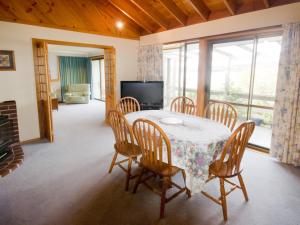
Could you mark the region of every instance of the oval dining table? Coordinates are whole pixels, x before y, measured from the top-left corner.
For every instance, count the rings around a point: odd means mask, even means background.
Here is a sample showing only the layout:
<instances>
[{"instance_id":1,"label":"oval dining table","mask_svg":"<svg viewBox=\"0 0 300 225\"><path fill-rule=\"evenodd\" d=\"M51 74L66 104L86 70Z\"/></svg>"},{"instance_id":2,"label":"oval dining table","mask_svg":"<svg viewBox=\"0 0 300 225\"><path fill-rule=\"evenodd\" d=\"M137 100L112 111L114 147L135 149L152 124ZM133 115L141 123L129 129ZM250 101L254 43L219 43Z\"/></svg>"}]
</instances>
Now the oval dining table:
<instances>
[{"instance_id":1,"label":"oval dining table","mask_svg":"<svg viewBox=\"0 0 300 225\"><path fill-rule=\"evenodd\" d=\"M208 177L209 164L219 155L226 141L231 136L231 131L224 125L208 119L186 114L161 110L146 110L144 111L139 111L130 113L125 116L131 126L137 118L142 118L150 120L158 124L169 137L171 144L171 152L172 164L185 170L186 174L186 184L192 194L199 193L201 192ZM167 118L175 118L182 123L179 124L168 124L163 121Z\"/></svg>"}]
</instances>

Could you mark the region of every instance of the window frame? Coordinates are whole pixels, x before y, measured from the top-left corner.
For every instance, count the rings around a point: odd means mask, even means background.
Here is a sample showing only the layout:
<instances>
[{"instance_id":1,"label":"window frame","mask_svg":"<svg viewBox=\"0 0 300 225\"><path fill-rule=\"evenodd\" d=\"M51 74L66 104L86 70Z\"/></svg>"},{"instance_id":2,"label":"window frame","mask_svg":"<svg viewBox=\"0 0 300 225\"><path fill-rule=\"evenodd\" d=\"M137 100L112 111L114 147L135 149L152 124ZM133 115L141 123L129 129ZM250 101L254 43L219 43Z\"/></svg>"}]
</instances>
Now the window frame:
<instances>
[{"instance_id":1,"label":"window frame","mask_svg":"<svg viewBox=\"0 0 300 225\"><path fill-rule=\"evenodd\" d=\"M213 46L214 44L227 43L238 41L253 40L252 62L251 69L249 91L248 104L238 103L233 102L229 101L223 101L230 104L236 106L247 107L247 118L250 118L252 108L272 110L274 109L274 107L266 106L261 106L256 104L252 104L252 100L254 88L255 75L257 51L258 40L261 38L266 38L270 37L282 36L283 33L281 29L277 31L270 32L264 33L260 33L262 34L256 33L252 34L243 36L244 35L234 37L224 38L219 38L211 40L207 42L207 57L206 62L207 68L205 76L205 106L210 100L214 101L214 99L210 99L210 94L211 72L212 60ZM252 143L248 143L248 147L264 152L268 153L270 149L266 147L260 146Z\"/></svg>"},{"instance_id":2,"label":"window frame","mask_svg":"<svg viewBox=\"0 0 300 225\"><path fill-rule=\"evenodd\" d=\"M225 40L232 41L244 40L250 37L256 36L263 37L281 35L283 34L283 29L282 25L277 25L273 26L246 30L228 33L219 35L215 35L186 39L163 43L164 45L168 45L173 44L185 42L199 42L199 50L198 79L197 102L196 104L197 108L196 115L203 116L204 110L208 102L207 94L208 92L208 86L210 83L209 77L210 73L210 66L209 62L211 61L211 56L210 52L211 44L220 41L220 42ZM247 146L255 150L263 152L268 153L268 149L263 148L255 146Z\"/></svg>"},{"instance_id":3,"label":"window frame","mask_svg":"<svg viewBox=\"0 0 300 225\"><path fill-rule=\"evenodd\" d=\"M182 74L182 80L183 78L182 85L182 96L186 96L186 90L187 92L186 85L186 81L187 75L186 77L187 71L187 51L188 47L186 46L193 44L198 44L198 48L200 52L200 48L199 41L197 40L194 40L190 41L176 42L180 45L177 47L168 47L168 44L164 45L163 50L163 52L168 50L177 49L179 50L179 61L180 61L178 69L180 71L178 71L181 78L181 72ZM198 100L198 86L197 84L195 104ZM198 76L197 78L199 84L199 62L198 64ZM183 60L181 59L183 56Z\"/></svg>"}]
</instances>

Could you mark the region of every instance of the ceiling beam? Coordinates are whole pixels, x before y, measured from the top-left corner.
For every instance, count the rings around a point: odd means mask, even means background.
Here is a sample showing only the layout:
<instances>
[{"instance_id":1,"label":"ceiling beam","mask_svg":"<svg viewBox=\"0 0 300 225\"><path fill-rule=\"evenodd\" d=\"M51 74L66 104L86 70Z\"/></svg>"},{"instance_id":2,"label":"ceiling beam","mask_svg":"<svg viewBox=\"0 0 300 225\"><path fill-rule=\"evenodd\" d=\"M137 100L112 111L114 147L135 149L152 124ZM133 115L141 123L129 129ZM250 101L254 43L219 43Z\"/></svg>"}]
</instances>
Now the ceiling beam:
<instances>
[{"instance_id":1,"label":"ceiling beam","mask_svg":"<svg viewBox=\"0 0 300 225\"><path fill-rule=\"evenodd\" d=\"M146 31L149 33L153 33L154 32L158 29L158 26L155 24L149 21L149 19L145 18L145 17L144 13L141 13L139 9L140 8L137 8L135 4L131 3L130 1L118 0L109 0L109 2L117 8L124 14L130 18L134 21Z\"/></svg>"},{"instance_id":2,"label":"ceiling beam","mask_svg":"<svg viewBox=\"0 0 300 225\"><path fill-rule=\"evenodd\" d=\"M174 0L159 0L164 7L170 12L181 25L186 25L187 21L187 17L182 11L173 1Z\"/></svg>"},{"instance_id":3,"label":"ceiling beam","mask_svg":"<svg viewBox=\"0 0 300 225\"><path fill-rule=\"evenodd\" d=\"M100 1L93 0L94 5L99 15L99 16L103 16L103 14L104 14L109 17L108 22L109 26L111 26L110 29L120 34L120 36L127 30L132 32L140 36L143 30L143 28L141 27L129 18L121 13L118 9L108 2ZM124 23L124 27L122 30L118 30L116 26L116 21L121 21ZM75 0L78 1L80 0Z\"/></svg>"},{"instance_id":4,"label":"ceiling beam","mask_svg":"<svg viewBox=\"0 0 300 225\"><path fill-rule=\"evenodd\" d=\"M269 0L261 0L265 8L269 8L270 7L270 3Z\"/></svg>"},{"instance_id":5,"label":"ceiling beam","mask_svg":"<svg viewBox=\"0 0 300 225\"><path fill-rule=\"evenodd\" d=\"M151 18L159 25L164 29L166 30L169 28L169 24L168 20L164 18L164 16L154 9L148 2L149 1L141 0L131 0L131 2L132 2L138 7L146 14Z\"/></svg>"},{"instance_id":6,"label":"ceiling beam","mask_svg":"<svg viewBox=\"0 0 300 225\"><path fill-rule=\"evenodd\" d=\"M189 0L190 3L198 14L199 14L202 19L202 20L207 21L210 13L210 10L209 9L203 1L204 0Z\"/></svg>"},{"instance_id":7,"label":"ceiling beam","mask_svg":"<svg viewBox=\"0 0 300 225\"><path fill-rule=\"evenodd\" d=\"M231 15L235 15L236 9L236 4L234 0L223 0L224 3L227 9Z\"/></svg>"}]
</instances>

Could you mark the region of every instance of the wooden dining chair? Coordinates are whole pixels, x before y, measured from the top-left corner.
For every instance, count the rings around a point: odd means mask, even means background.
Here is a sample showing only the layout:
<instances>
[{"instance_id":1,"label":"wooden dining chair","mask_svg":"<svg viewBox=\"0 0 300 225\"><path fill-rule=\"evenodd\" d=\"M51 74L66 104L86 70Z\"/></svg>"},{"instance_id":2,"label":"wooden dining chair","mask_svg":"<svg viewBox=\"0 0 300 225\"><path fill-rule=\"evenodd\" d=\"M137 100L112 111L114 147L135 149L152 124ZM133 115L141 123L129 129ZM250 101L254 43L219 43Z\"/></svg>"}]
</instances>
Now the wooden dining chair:
<instances>
[{"instance_id":1,"label":"wooden dining chair","mask_svg":"<svg viewBox=\"0 0 300 225\"><path fill-rule=\"evenodd\" d=\"M164 218L165 204L177 196L185 191L189 198L191 195L189 189L186 187L186 175L184 170L172 165L171 154L171 149L170 140L164 132L158 125L153 122L149 120L143 119L137 119L133 124L133 131L138 143L142 151L142 156L140 162L140 166L143 168L137 180L134 188L133 193L136 193L138 186L142 183L146 185L150 190L157 194L161 196L160 213L160 218ZM147 183L147 180L153 177L157 177L157 176L161 179L162 183L161 187L157 189ZM181 171L185 185L183 188L177 184L173 182L171 178ZM173 186L180 190L168 198L166 196L167 189L173 187ZM151 175L144 178L143 177L147 172L151 172ZM162 159L165 151L165 161Z\"/></svg>"},{"instance_id":2,"label":"wooden dining chair","mask_svg":"<svg viewBox=\"0 0 300 225\"><path fill-rule=\"evenodd\" d=\"M134 136L132 130L125 117L119 112L115 110L109 111L109 122L114 134L116 143L114 144L115 152L109 170L110 174L115 165L118 165L121 169L125 171L127 175L126 180L125 190L128 191L129 183L130 179L137 177L137 175L132 176L131 171L132 160L136 161L137 157L141 154L141 150L138 146L134 144ZM126 157L126 159L116 162L118 154ZM128 162L128 166L127 169L120 164Z\"/></svg>"},{"instance_id":3,"label":"wooden dining chair","mask_svg":"<svg viewBox=\"0 0 300 225\"><path fill-rule=\"evenodd\" d=\"M227 211L226 196L237 188L241 189L244 195L246 201L248 201L248 197L245 185L243 181L241 173L242 173L241 161L243 157L246 146L253 132L255 127L255 123L251 121L247 121L240 125L234 132L228 140L225 145L221 153L220 158L211 163L209 167L209 179L205 182L208 182L215 178L219 178L221 196L218 198L216 198L203 191L202 192L205 196L212 200L216 203L222 206L224 220L227 221ZM238 176L240 186L227 179ZM232 187L227 193L224 186L225 182L231 185Z\"/></svg>"},{"instance_id":4,"label":"wooden dining chair","mask_svg":"<svg viewBox=\"0 0 300 225\"><path fill-rule=\"evenodd\" d=\"M140 105L136 98L130 97L123 97L125 98L121 98L116 108L124 115L125 115L131 112L140 111Z\"/></svg>"},{"instance_id":5,"label":"wooden dining chair","mask_svg":"<svg viewBox=\"0 0 300 225\"><path fill-rule=\"evenodd\" d=\"M228 103L216 101L212 101L214 102L210 102L205 108L204 116L207 118L223 124L228 127L231 131L234 129L237 119L237 112L236 108L232 105Z\"/></svg>"},{"instance_id":6,"label":"wooden dining chair","mask_svg":"<svg viewBox=\"0 0 300 225\"><path fill-rule=\"evenodd\" d=\"M183 96L179 96L179 97L174 98L171 104L170 111L183 113L193 115L195 114L195 110L196 108L194 103L193 100L187 97Z\"/></svg>"}]
</instances>

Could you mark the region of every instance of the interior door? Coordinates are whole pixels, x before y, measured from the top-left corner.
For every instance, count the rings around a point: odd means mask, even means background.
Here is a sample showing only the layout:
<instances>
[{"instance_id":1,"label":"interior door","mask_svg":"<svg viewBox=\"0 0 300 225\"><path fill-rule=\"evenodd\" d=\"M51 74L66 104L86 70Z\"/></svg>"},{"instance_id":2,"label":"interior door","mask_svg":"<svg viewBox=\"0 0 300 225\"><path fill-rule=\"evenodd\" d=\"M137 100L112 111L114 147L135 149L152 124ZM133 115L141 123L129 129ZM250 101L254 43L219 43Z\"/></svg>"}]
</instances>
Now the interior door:
<instances>
[{"instance_id":1,"label":"interior door","mask_svg":"<svg viewBox=\"0 0 300 225\"><path fill-rule=\"evenodd\" d=\"M35 69L36 90L37 98L37 102L39 118L40 132L40 137L48 140L52 143L54 140L52 113L51 97L50 90L50 82L48 66L48 55L47 44L45 41L37 40L33 40L33 49Z\"/></svg>"}]
</instances>

